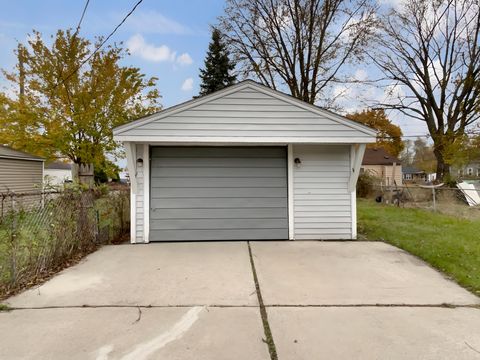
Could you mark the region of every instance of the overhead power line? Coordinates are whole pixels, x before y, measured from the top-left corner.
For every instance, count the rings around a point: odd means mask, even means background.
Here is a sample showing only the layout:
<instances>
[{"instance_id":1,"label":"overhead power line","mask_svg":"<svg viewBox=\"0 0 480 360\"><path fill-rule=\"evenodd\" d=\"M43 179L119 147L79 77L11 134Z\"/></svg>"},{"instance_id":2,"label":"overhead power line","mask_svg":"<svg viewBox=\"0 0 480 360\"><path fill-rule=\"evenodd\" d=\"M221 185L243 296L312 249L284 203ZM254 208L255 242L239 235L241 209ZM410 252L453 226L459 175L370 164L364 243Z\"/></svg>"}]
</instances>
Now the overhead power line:
<instances>
[{"instance_id":1,"label":"overhead power line","mask_svg":"<svg viewBox=\"0 0 480 360\"><path fill-rule=\"evenodd\" d=\"M78 72L82 66L90 60L103 46L115 33L125 22L128 18L136 9L143 1L144 0L139 0L134 6L126 15L122 20L104 40L98 45L97 46L92 53L77 66L70 74L55 85L54 89L55 89L61 84L65 84L65 82L69 80L72 76Z\"/></svg>"},{"instance_id":2,"label":"overhead power line","mask_svg":"<svg viewBox=\"0 0 480 360\"><path fill-rule=\"evenodd\" d=\"M77 26L76 29L74 36L75 36L79 33L81 26L83 20L87 9L89 4L90 0L87 0L84 7L80 18Z\"/></svg>"}]
</instances>

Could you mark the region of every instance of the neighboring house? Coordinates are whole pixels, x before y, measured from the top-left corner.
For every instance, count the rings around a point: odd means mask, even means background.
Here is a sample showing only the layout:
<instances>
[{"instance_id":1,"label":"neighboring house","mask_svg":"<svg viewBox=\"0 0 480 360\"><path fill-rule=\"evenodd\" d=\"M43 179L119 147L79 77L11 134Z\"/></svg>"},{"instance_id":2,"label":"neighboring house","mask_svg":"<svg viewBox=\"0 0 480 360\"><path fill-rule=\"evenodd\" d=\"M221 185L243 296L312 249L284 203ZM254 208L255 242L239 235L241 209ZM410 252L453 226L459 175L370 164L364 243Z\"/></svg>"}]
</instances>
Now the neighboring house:
<instances>
[{"instance_id":1,"label":"neighboring house","mask_svg":"<svg viewBox=\"0 0 480 360\"><path fill-rule=\"evenodd\" d=\"M428 175L425 171L409 166L404 166L402 170L403 180L406 183L419 183L428 182L429 180L429 173Z\"/></svg>"},{"instance_id":2,"label":"neighboring house","mask_svg":"<svg viewBox=\"0 0 480 360\"><path fill-rule=\"evenodd\" d=\"M72 182L72 164L63 162L51 162L53 163L46 164L44 170L44 179L46 184L54 186L62 185L66 182Z\"/></svg>"},{"instance_id":3,"label":"neighboring house","mask_svg":"<svg viewBox=\"0 0 480 360\"><path fill-rule=\"evenodd\" d=\"M43 178L43 171L44 159L27 153L15 150L5 146L0 146L0 193L10 192L21 193L28 193L42 190Z\"/></svg>"},{"instance_id":4,"label":"neighboring house","mask_svg":"<svg viewBox=\"0 0 480 360\"><path fill-rule=\"evenodd\" d=\"M124 143L131 186L131 243L143 243L153 241L304 239L355 239L357 235L355 188L366 143L374 143L376 135L374 130L340 116L251 81L247 80L208 95L200 97L121 126L114 129L114 139Z\"/></svg>"},{"instance_id":5,"label":"neighboring house","mask_svg":"<svg viewBox=\"0 0 480 360\"><path fill-rule=\"evenodd\" d=\"M397 185L402 185L402 167L399 159L391 155L384 149L380 147L381 148L370 148L366 149L362 163L361 170L371 175L379 178L382 184L388 186L396 184Z\"/></svg>"},{"instance_id":6,"label":"neighboring house","mask_svg":"<svg viewBox=\"0 0 480 360\"><path fill-rule=\"evenodd\" d=\"M471 179L480 179L480 161L473 161L459 169L457 168L453 168L452 171L452 175L456 175L460 178Z\"/></svg>"}]
</instances>

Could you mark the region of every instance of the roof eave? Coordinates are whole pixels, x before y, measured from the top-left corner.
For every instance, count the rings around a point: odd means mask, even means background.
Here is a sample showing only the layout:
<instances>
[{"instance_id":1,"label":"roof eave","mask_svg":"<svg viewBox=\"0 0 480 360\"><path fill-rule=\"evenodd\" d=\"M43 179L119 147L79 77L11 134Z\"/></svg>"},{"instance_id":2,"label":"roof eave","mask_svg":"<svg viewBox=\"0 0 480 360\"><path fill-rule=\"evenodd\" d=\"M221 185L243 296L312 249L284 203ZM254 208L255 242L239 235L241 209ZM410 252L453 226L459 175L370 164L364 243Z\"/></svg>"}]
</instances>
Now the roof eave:
<instances>
[{"instance_id":1,"label":"roof eave","mask_svg":"<svg viewBox=\"0 0 480 360\"><path fill-rule=\"evenodd\" d=\"M114 140L121 142L150 143L151 144L177 144L181 143L190 144L228 144L232 143L241 144L367 144L374 143L377 139L374 137L351 137L347 138L343 137L315 138L285 137L257 138L235 137L173 137L151 136L147 137L143 136L127 135L115 135Z\"/></svg>"}]
</instances>

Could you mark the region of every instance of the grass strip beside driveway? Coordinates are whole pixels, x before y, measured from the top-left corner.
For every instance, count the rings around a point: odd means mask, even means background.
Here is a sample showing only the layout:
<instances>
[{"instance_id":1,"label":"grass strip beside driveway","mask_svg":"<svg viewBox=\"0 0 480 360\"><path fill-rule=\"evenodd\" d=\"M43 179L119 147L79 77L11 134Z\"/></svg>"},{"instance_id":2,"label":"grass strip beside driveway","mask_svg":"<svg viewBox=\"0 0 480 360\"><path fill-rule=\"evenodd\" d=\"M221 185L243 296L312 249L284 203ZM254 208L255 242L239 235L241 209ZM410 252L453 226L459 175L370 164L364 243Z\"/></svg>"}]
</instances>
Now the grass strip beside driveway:
<instances>
[{"instance_id":1,"label":"grass strip beside driveway","mask_svg":"<svg viewBox=\"0 0 480 360\"><path fill-rule=\"evenodd\" d=\"M473 221L440 214L420 209L400 208L389 205L376 204L373 200L358 199L357 204L359 231L367 240L382 240L407 251L412 254L417 256L455 280L461 285L480 296L480 221Z\"/></svg>"}]
</instances>

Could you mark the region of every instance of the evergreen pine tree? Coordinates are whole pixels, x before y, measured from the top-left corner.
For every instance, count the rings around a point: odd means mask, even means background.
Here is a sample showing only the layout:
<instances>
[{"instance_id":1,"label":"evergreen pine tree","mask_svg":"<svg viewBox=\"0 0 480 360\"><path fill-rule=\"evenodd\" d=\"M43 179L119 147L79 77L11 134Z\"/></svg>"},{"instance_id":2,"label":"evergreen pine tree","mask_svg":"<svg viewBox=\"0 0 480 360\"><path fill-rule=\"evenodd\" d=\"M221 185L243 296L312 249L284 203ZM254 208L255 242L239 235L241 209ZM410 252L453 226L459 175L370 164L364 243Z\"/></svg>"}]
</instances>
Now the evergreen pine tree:
<instances>
[{"instance_id":1,"label":"evergreen pine tree","mask_svg":"<svg viewBox=\"0 0 480 360\"><path fill-rule=\"evenodd\" d=\"M230 60L228 51L225 45L221 40L221 34L219 30L213 28L212 37L205 60L204 69L200 69L200 77L202 81L200 88L200 95L206 95L226 87L236 82L236 75L231 74L235 67L235 63Z\"/></svg>"}]
</instances>

